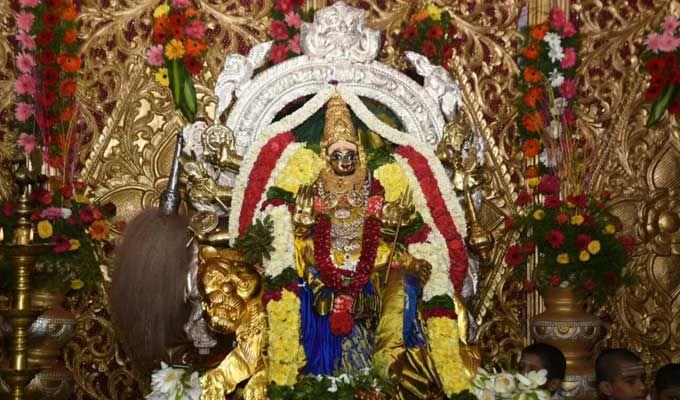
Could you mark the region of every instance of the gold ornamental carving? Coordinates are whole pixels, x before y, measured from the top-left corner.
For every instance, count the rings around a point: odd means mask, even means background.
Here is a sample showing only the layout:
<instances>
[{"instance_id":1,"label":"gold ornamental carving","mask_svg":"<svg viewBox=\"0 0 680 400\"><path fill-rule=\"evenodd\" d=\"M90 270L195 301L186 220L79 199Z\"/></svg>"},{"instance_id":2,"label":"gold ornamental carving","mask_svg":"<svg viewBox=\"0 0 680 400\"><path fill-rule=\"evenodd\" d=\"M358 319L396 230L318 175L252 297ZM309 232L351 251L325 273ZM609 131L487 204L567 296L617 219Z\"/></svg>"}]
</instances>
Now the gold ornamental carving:
<instances>
[{"instance_id":1,"label":"gold ornamental carving","mask_svg":"<svg viewBox=\"0 0 680 400\"><path fill-rule=\"evenodd\" d=\"M644 128L648 106L642 96L648 78L641 68L640 56L646 32L658 25L668 13L680 14L680 0L654 1L570 1L570 12L579 18L584 36L582 51L581 119L600 141L608 143L597 159L597 189L611 191L616 200L609 207L639 243L631 267L642 283L623 291L602 313L613 324L607 327L607 344L627 346L639 352L650 366L680 359L680 272L672 268L680 263L677 195L680 191L680 122L667 116L651 129ZM83 0L80 11L81 35L86 63L77 95L81 104L79 119L86 142L80 151L84 177L102 199L115 202L122 217L129 219L141 208L156 203L169 170L174 135L185 123L173 107L170 92L154 83L151 69L145 63L145 52L150 42L151 13L160 1ZM450 8L456 30L452 43L456 51L449 71L460 86L466 123L487 140L484 194L486 198L479 213L480 224L495 236L496 245L491 257L493 267L483 268L479 296L470 309L480 328L477 337L482 357L495 364L509 365L516 358L527 334L525 297L502 260L508 240L501 232L502 219L513 212L513 200L524 185L519 168L523 161L514 135L518 92L514 78L517 74L516 44L519 37L517 22L524 6L536 2L510 1L479 2L434 0L436 4ZM147 378L138 375L117 340L108 315L104 288L93 298L71 298L70 307L77 315L76 337L66 350L67 367L74 372L77 399L115 399L138 398ZM201 116L211 115L216 101L210 93L225 56L266 40L272 0L259 1L199 1L209 20L211 41L204 69L196 81ZM405 66L395 42L408 15L420 3L406 0L368 1L368 23L387 32L380 60L398 68ZM12 13L9 0L0 0L0 63L11 66ZM0 131L8 133L13 111L10 95L0 99ZM3 68L0 88L11 93L13 69ZM308 0L305 6L317 9L327 4L324 0Z\"/></svg>"}]
</instances>

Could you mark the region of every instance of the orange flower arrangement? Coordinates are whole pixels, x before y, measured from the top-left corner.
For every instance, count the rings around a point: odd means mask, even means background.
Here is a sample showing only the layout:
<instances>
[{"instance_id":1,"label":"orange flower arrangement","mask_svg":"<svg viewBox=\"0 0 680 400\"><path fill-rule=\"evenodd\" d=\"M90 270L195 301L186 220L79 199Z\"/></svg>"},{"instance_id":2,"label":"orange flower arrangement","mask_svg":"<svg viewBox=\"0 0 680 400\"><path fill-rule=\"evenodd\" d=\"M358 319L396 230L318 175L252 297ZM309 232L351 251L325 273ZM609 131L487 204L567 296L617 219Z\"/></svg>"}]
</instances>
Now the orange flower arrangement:
<instances>
[{"instance_id":1,"label":"orange flower arrangement","mask_svg":"<svg viewBox=\"0 0 680 400\"><path fill-rule=\"evenodd\" d=\"M542 78L542 73L537 69L533 67L528 67L524 72L524 78L527 82L531 83L535 83L539 82Z\"/></svg>"},{"instance_id":2,"label":"orange flower arrangement","mask_svg":"<svg viewBox=\"0 0 680 400\"><path fill-rule=\"evenodd\" d=\"M535 138L530 138L525 141L523 147L523 151L526 157L534 157L538 155L541 151L541 143Z\"/></svg>"},{"instance_id":3,"label":"orange flower arrangement","mask_svg":"<svg viewBox=\"0 0 680 400\"><path fill-rule=\"evenodd\" d=\"M415 13L411 16L411 21L413 24L417 24L422 22L427 19L429 15L426 9L422 9Z\"/></svg>"}]
</instances>

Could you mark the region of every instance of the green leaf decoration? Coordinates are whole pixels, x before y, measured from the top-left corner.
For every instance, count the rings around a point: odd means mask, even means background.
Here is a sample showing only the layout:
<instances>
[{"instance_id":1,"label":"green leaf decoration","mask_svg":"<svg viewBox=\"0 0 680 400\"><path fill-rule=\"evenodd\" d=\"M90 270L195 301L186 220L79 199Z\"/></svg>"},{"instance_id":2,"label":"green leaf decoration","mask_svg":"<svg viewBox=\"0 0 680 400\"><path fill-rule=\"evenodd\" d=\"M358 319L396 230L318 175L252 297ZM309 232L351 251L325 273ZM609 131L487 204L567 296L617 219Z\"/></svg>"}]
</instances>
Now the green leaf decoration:
<instances>
[{"instance_id":1,"label":"green leaf decoration","mask_svg":"<svg viewBox=\"0 0 680 400\"><path fill-rule=\"evenodd\" d=\"M667 85L660 98L653 103L649 114L647 124L646 122L646 127L650 127L660 120L662 116L663 116L671 101L675 96L678 89L678 84Z\"/></svg>"},{"instance_id":2,"label":"green leaf decoration","mask_svg":"<svg viewBox=\"0 0 680 400\"><path fill-rule=\"evenodd\" d=\"M281 200L288 203L295 203L294 194L281 188L276 186L271 186L268 191L266 195L268 200L280 199Z\"/></svg>"},{"instance_id":3,"label":"green leaf decoration","mask_svg":"<svg viewBox=\"0 0 680 400\"><path fill-rule=\"evenodd\" d=\"M235 240L235 247L243 252L247 262L253 264L261 264L265 258L270 260L271 252L275 249L272 245L273 239L273 222L268 215L262 220L257 220L240 236Z\"/></svg>"},{"instance_id":4,"label":"green leaf decoration","mask_svg":"<svg viewBox=\"0 0 680 400\"><path fill-rule=\"evenodd\" d=\"M181 100L184 83L184 67L180 60L176 59L167 62L169 81L169 86L173 96L173 101L176 107L181 107Z\"/></svg>"},{"instance_id":5,"label":"green leaf decoration","mask_svg":"<svg viewBox=\"0 0 680 400\"><path fill-rule=\"evenodd\" d=\"M367 165L370 171L374 171L381 166L395 161L391 153L385 148L381 147L382 148L369 149L367 152Z\"/></svg>"},{"instance_id":6,"label":"green leaf decoration","mask_svg":"<svg viewBox=\"0 0 680 400\"><path fill-rule=\"evenodd\" d=\"M185 106L181 108L184 115L190 123L194 123L197 110L197 101L195 89L193 79L186 69L183 66L184 74L184 82L182 95L182 105Z\"/></svg>"}]
</instances>

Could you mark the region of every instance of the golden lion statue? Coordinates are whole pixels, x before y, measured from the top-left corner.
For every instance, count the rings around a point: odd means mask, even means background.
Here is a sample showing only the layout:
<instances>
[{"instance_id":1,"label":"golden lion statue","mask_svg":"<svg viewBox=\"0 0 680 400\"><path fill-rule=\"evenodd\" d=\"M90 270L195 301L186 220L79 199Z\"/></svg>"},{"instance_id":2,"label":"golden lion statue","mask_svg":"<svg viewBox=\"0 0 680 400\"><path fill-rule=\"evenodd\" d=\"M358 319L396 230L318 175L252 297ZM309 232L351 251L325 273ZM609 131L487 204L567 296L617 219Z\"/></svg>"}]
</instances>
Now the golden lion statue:
<instances>
[{"instance_id":1,"label":"golden lion statue","mask_svg":"<svg viewBox=\"0 0 680 400\"><path fill-rule=\"evenodd\" d=\"M203 307L209 318L209 326L218 333L235 333L237 345L217 367L205 373L201 378L202 400L223 400L226 394L233 392L238 384L249 379L245 386L241 395L244 400L265 400L268 380L262 355L264 343L265 313L261 298L262 285L260 276L254 267L247 264L240 253L231 249L218 250L210 246L203 246L199 254L200 264L198 280L204 298Z\"/></svg>"}]
</instances>

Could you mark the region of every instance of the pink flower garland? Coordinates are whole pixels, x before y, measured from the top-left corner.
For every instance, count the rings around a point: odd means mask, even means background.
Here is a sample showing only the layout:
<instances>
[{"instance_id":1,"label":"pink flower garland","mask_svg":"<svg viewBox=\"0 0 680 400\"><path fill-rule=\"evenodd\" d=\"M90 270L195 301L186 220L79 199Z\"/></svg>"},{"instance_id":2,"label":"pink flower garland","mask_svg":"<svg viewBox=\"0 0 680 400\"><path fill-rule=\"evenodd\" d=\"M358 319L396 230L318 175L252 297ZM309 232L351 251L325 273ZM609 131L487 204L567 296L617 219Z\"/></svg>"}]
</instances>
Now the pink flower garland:
<instances>
[{"instance_id":1,"label":"pink flower garland","mask_svg":"<svg viewBox=\"0 0 680 400\"><path fill-rule=\"evenodd\" d=\"M468 264L467 254L464 243L460 235L457 231L455 224L441 193L436 179L429 165L428 160L411 146L399 146L395 152L406 159L409 165L412 169L422 188L429 210L436 225L446 241L451 265L449 273L456 292L460 293L462 290Z\"/></svg>"},{"instance_id":2,"label":"pink flower garland","mask_svg":"<svg viewBox=\"0 0 680 400\"><path fill-rule=\"evenodd\" d=\"M291 143L295 141L295 137L289 132L284 132L276 135L270 139L261 149L250 173L248 177L248 183L244 192L242 208L239 218L239 234L243 234L252 222L256 208L263 195L270 177L278 161L285 150Z\"/></svg>"}]
</instances>

